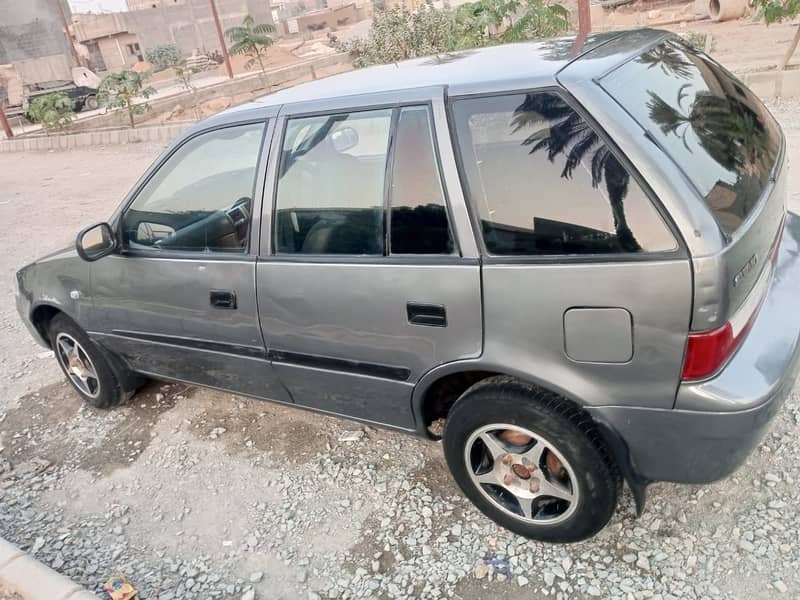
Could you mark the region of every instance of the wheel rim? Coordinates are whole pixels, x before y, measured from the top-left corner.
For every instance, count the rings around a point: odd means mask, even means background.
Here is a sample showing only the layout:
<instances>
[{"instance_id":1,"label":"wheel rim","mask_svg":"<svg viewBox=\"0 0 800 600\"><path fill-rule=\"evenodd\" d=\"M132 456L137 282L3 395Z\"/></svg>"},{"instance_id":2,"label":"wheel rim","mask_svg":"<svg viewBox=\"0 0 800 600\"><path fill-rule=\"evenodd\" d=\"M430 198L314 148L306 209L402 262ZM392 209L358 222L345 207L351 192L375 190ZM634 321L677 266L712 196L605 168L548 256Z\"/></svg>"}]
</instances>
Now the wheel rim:
<instances>
[{"instance_id":1,"label":"wheel rim","mask_svg":"<svg viewBox=\"0 0 800 600\"><path fill-rule=\"evenodd\" d=\"M68 334L64 333L59 333L56 338L56 353L61 366L75 387L82 393L91 398L96 398L100 392L100 384L96 369L88 354L78 341Z\"/></svg>"},{"instance_id":2,"label":"wheel rim","mask_svg":"<svg viewBox=\"0 0 800 600\"><path fill-rule=\"evenodd\" d=\"M494 506L513 517L525 523L538 525L559 523L570 517L577 508L579 497L579 490L575 473L570 464L551 442L531 431L511 424L490 424L477 429L469 438L465 446L464 458L468 473L474 485Z\"/></svg>"}]
</instances>

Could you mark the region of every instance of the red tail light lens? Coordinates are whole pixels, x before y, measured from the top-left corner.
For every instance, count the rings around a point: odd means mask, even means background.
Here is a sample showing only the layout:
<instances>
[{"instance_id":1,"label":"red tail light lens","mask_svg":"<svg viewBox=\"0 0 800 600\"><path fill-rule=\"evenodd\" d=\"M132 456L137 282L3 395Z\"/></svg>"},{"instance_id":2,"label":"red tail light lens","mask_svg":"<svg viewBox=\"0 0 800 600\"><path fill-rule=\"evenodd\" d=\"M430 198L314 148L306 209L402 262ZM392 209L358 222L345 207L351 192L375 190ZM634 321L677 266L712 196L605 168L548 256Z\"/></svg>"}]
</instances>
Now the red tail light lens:
<instances>
[{"instance_id":1,"label":"red tail light lens","mask_svg":"<svg viewBox=\"0 0 800 600\"><path fill-rule=\"evenodd\" d=\"M734 338L732 324L729 322L720 328L706 332L689 334L682 376L682 380L692 380L701 379L715 372L732 354L736 347L736 339Z\"/></svg>"}]
</instances>

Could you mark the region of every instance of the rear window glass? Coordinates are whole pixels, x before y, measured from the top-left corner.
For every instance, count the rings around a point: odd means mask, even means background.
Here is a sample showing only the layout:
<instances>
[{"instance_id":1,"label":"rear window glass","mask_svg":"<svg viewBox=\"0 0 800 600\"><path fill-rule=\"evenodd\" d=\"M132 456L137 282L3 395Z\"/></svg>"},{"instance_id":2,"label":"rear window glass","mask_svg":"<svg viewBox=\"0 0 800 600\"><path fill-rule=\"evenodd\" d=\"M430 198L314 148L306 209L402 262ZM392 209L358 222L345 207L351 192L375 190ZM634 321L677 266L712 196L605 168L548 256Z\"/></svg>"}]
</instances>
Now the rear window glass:
<instances>
[{"instance_id":1,"label":"rear window glass","mask_svg":"<svg viewBox=\"0 0 800 600\"><path fill-rule=\"evenodd\" d=\"M667 40L621 66L602 79L601 84L652 136L683 171L713 212L722 230L730 234L738 228L757 204L769 181L780 150L781 136L778 125L757 97L732 75L708 57L676 40Z\"/></svg>"}]
</instances>

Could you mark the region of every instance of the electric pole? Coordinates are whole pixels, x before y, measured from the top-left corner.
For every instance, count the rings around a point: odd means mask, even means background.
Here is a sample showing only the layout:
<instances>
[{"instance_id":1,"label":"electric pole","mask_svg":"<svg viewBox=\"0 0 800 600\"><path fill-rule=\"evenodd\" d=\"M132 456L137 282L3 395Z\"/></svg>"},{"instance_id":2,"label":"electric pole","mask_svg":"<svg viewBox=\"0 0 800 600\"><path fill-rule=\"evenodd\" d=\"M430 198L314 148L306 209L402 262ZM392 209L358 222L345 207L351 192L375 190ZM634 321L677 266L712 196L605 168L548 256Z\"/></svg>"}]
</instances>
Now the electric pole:
<instances>
[{"instance_id":1,"label":"electric pole","mask_svg":"<svg viewBox=\"0 0 800 600\"><path fill-rule=\"evenodd\" d=\"M216 5L215 0L209 0L213 17L218 35L225 64L227 73L229 78L233 79L233 73L227 48Z\"/></svg>"},{"instance_id":2,"label":"electric pole","mask_svg":"<svg viewBox=\"0 0 800 600\"><path fill-rule=\"evenodd\" d=\"M591 21L590 4L589 0L578 0L578 36L584 36L590 32L591 32Z\"/></svg>"},{"instance_id":3,"label":"electric pole","mask_svg":"<svg viewBox=\"0 0 800 600\"><path fill-rule=\"evenodd\" d=\"M76 66L82 66L73 40L62 4L62 0L54 0L58 10L62 24L64 34L66 38L74 61Z\"/></svg>"}]
</instances>

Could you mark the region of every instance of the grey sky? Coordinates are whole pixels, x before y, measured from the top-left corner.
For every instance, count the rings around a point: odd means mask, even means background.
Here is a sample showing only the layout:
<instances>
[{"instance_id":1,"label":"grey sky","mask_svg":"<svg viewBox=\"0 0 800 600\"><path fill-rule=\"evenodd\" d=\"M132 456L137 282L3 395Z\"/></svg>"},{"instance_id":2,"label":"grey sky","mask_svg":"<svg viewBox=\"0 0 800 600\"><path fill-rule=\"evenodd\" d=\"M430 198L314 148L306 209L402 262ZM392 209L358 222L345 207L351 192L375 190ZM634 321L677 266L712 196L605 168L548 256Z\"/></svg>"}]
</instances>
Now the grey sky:
<instances>
[{"instance_id":1,"label":"grey sky","mask_svg":"<svg viewBox=\"0 0 800 600\"><path fill-rule=\"evenodd\" d=\"M127 10L126 0L69 0L70 6L73 12L97 12L120 11Z\"/></svg>"}]
</instances>

